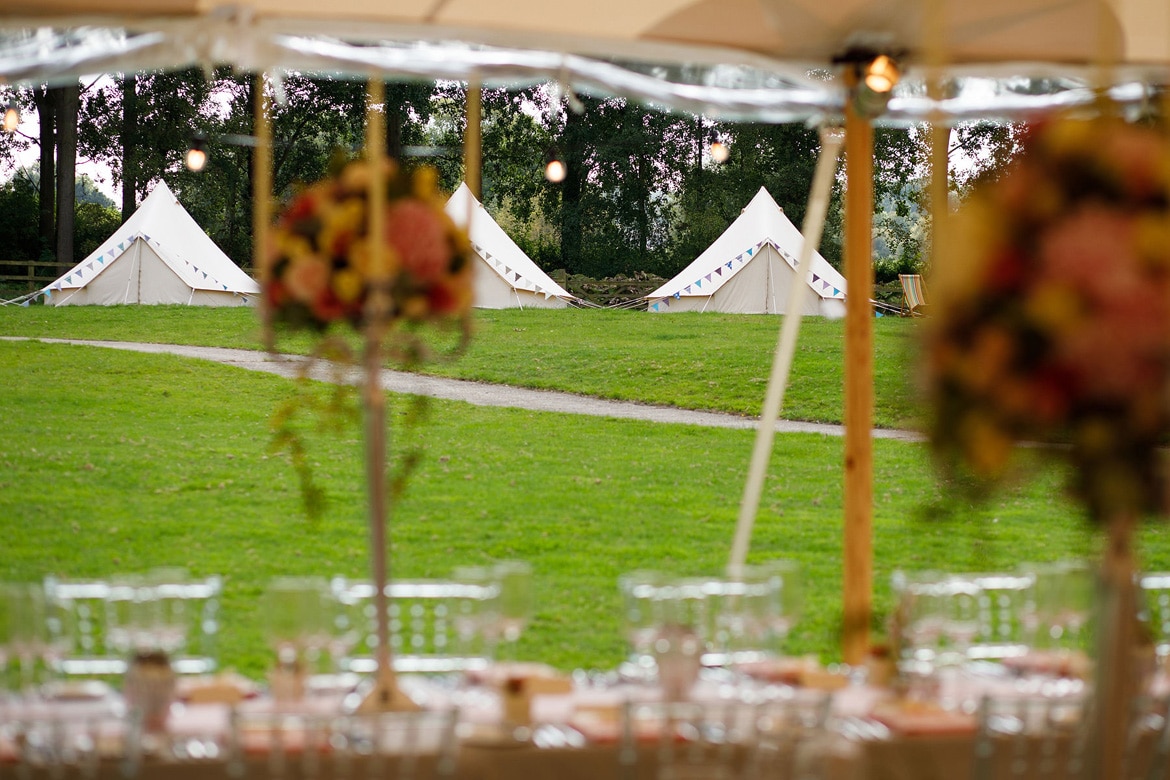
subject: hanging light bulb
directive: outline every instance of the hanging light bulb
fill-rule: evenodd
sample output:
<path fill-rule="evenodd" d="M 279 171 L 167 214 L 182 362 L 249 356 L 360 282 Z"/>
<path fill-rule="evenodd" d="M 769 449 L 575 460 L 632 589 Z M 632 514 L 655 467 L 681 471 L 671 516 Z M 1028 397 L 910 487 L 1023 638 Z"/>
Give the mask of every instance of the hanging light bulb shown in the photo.
<path fill-rule="evenodd" d="M 730 149 L 728 145 L 722 141 L 713 127 L 709 135 L 709 141 L 708 150 L 712 160 L 718 164 L 722 164 L 728 160 L 730 153 Z"/>
<path fill-rule="evenodd" d="M 544 175 L 547 180 L 552 183 L 560 183 L 567 177 L 567 167 L 557 150 L 556 147 L 550 147 L 546 154 L 546 158 Z"/>
<path fill-rule="evenodd" d="M 887 55 L 882 54 L 875 57 L 865 68 L 863 74 L 864 83 L 872 91 L 881 94 L 889 93 L 900 80 L 900 71 L 895 61 Z"/>
<path fill-rule="evenodd" d="M 7 106 L 3 115 L 2 128 L 4 132 L 11 133 L 15 132 L 20 123 L 21 119 L 20 111 L 18 105 L 14 102 L 10 102 Z"/>
<path fill-rule="evenodd" d="M 208 157 L 206 148 L 207 144 L 205 136 L 201 134 L 197 134 L 192 137 L 191 145 L 186 154 L 185 161 L 186 167 L 193 172 L 199 172 L 205 167 Z"/>

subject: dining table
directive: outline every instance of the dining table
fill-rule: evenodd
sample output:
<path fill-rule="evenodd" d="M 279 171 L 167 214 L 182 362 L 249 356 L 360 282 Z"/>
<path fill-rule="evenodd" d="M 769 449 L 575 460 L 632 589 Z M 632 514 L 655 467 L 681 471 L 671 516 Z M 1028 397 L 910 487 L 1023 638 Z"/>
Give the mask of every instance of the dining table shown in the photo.
<path fill-rule="evenodd" d="M 422 710 L 399 716 L 414 729 L 395 744 L 361 746 L 351 732 L 364 716 L 353 713 L 352 681 L 308 686 L 297 699 L 275 699 L 270 689 L 235 678 L 181 688 L 160 731 L 143 730 L 114 686 L 99 685 L 54 696 L 9 698 L 0 703 L 0 777 L 175 780 L 186 778 L 340 779 L 378 777 L 411 779 L 502 780 L 525 778 L 556 780 L 657 780 L 666 762 L 675 763 L 669 776 L 684 777 L 685 732 L 664 736 L 663 725 L 633 722 L 635 711 L 669 704 L 656 684 L 611 673 L 565 675 L 538 664 L 498 664 L 474 676 L 401 675 L 401 688 Z M 985 777 L 1040 777 L 1072 777 L 1085 762 L 1083 731 L 1050 727 L 1082 723 L 1088 684 L 1075 678 L 1031 678 L 1003 665 L 984 664 L 951 674 L 925 696 L 903 687 L 873 684 L 858 670 L 823 671 L 806 682 L 751 679 L 719 669 L 705 670 L 688 694 L 687 703 L 706 717 L 719 711 L 749 713 L 755 730 L 743 733 L 741 745 L 725 731 L 726 762 L 688 766 L 693 778 L 773 777 L 777 780 L 981 780 Z M 992 734 L 987 727 L 987 701 L 1020 702 L 1037 697 L 1066 703 L 1068 723 L 1046 722 L 1035 729 L 1021 716 L 1017 727 Z M 1146 728 L 1135 730 L 1131 750 L 1135 776 L 1166 776 L 1166 713 L 1151 706 Z M 795 752 L 785 764 L 760 760 L 782 737 Z M 1150 701 L 1165 702 L 1170 683 L 1161 675 L 1152 685 Z M 760 714 L 782 712 L 796 717 L 784 722 Z"/>

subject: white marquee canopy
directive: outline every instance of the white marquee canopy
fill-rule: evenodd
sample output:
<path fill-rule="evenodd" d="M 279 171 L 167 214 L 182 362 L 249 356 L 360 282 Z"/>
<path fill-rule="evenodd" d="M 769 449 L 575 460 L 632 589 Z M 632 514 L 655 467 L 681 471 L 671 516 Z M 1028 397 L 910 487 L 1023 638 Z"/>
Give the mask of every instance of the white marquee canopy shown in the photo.
<path fill-rule="evenodd" d="M 347 0 L 326 4 L 300 0 L 256 0 L 230 5 L 213 0 L 8 0 L 0 10 L 0 81 L 39 83 L 99 72 L 229 64 L 246 71 L 304 70 L 364 76 L 375 72 L 405 78 L 481 79 L 486 83 L 558 81 L 577 90 L 620 95 L 723 118 L 780 121 L 841 114 L 846 92 L 834 62 L 862 50 L 897 54 L 908 70 L 906 83 L 892 99 L 884 116 L 888 121 L 910 121 L 940 114 L 956 118 L 1023 115 L 1041 108 L 1091 103 L 1095 63 L 1104 56 L 1117 66 L 1110 77 L 1122 102 L 1141 103 L 1150 83 L 1165 83 L 1170 53 L 1170 5 L 1156 0 L 925 0 L 662 0 L 541 3 L 536 0 Z M 935 41 L 949 62 L 948 73 L 963 78 L 947 98 L 933 103 L 923 97 L 927 41 Z"/>

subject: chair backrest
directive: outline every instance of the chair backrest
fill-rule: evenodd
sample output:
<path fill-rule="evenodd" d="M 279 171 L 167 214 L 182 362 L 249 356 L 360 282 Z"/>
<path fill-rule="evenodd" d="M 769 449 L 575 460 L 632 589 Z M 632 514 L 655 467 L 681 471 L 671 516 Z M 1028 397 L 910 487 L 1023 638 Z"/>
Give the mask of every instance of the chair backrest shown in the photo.
<path fill-rule="evenodd" d="M 782 689 L 759 706 L 757 727 L 759 747 L 756 757 L 757 770 L 754 774 L 760 777 L 781 777 L 793 780 L 815 780 L 831 775 L 828 769 L 833 747 L 838 742 L 837 737 L 828 727 L 832 696 L 830 692 L 811 689 Z"/>
<path fill-rule="evenodd" d="M 349 780 L 440 780 L 454 776 L 458 755 L 458 742 L 456 736 L 457 712 L 454 708 L 405 712 L 393 712 L 342 716 L 318 712 L 237 706 L 232 712 L 226 759 L 228 777 L 262 776 L 272 780 L 326 778 L 345 778 Z"/>
<path fill-rule="evenodd" d="M 102 746 L 118 738 L 120 724 L 118 715 L 108 702 L 88 702 L 81 706 L 62 708 L 43 703 L 30 702 L 9 710 L 9 718 L 0 715 L 0 725 L 11 741 L 16 765 L 15 776 L 79 777 L 83 780 L 96 779 L 101 774 Z"/>
<path fill-rule="evenodd" d="M 1089 724 L 1088 694 L 1071 681 L 1053 682 L 1054 690 L 1009 697 L 984 697 L 980 703 L 975 751 L 973 780 L 1038 780 L 1079 777 L 1085 771 Z M 1069 690 L 1055 690 L 1064 685 Z"/>
<path fill-rule="evenodd" d="M 435 580 L 395 581 L 387 587 L 391 650 L 395 669 L 402 672 L 442 673 L 486 668 L 492 652 L 490 637 L 485 634 L 485 613 L 498 595 L 498 589 L 488 586 Z M 376 671 L 376 613 L 374 605 L 375 588 L 370 582 L 334 578 L 331 589 L 339 609 L 334 621 L 337 634 L 344 636 L 338 662 L 342 671 L 366 674 Z"/>
<path fill-rule="evenodd" d="M 1028 610 L 1032 578 L 1025 574 L 1004 573 L 978 576 L 974 581 L 978 589 L 978 627 L 976 635 L 967 651 L 969 657 L 975 660 L 1001 660 L 1021 657 L 1027 653 L 1030 640 Z"/>
<path fill-rule="evenodd" d="M 927 303 L 925 290 L 921 275 L 917 274 L 900 274 L 899 279 L 903 288 L 903 292 L 906 308 L 911 314 L 917 313 L 917 309 L 923 306 Z"/>
<path fill-rule="evenodd" d="M 54 664 L 57 672 L 69 678 L 112 678 L 125 674 L 129 653 L 126 617 L 128 605 L 141 601 L 144 588 L 149 588 L 149 607 L 156 623 L 154 629 L 171 634 L 163 640 L 169 644 L 172 668 L 179 674 L 203 674 L 215 671 L 222 581 L 217 575 L 204 579 L 160 582 L 141 588 L 109 581 L 73 581 L 50 578 L 45 581 L 51 604 L 50 626 L 55 653 Z"/>
<path fill-rule="evenodd" d="M 734 700 L 715 702 L 703 701 L 661 702 L 626 702 L 623 707 L 619 751 L 619 776 L 625 778 L 653 777 L 657 780 L 745 780 L 756 777 L 759 768 L 756 757 L 759 747 L 757 706 Z"/>

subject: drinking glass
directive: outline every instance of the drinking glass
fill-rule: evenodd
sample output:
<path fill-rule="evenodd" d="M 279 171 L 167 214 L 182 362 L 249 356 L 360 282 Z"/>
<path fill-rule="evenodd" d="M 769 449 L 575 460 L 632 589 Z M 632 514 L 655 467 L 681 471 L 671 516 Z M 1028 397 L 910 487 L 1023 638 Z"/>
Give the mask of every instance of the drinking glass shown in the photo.
<path fill-rule="evenodd" d="M 261 598 L 261 612 L 267 642 L 274 649 L 279 667 L 303 672 L 319 664 L 322 652 L 328 646 L 331 630 L 328 605 L 328 585 L 322 577 L 279 577 L 270 581 Z"/>
<path fill-rule="evenodd" d="M 804 607 L 804 591 L 802 569 L 798 561 L 785 559 L 779 559 L 766 562 L 757 567 L 773 584 L 773 597 L 776 601 L 775 609 L 771 610 L 771 629 L 773 640 L 779 649 L 800 618 Z"/>
<path fill-rule="evenodd" d="M 531 566 L 524 561 L 501 561 L 493 567 L 493 573 L 499 588 L 497 616 L 500 638 L 513 648 L 531 617 L 533 599 Z"/>
<path fill-rule="evenodd" d="M 46 670 L 45 661 L 51 652 L 50 615 L 50 605 L 45 586 L 40 583 L 13 583 L 5 587 L 8 619 L 8 642 L 9 652 L 19 668 L 20 686 L 26 696 L 34 696 Z"/>
<path fill-rule="evenodd" d="M 944 629 L 947 619 L 947 607 L 944 591 L 945 576 L 937 572 L 911 572 L 897 571 L 893 577 L 893 587 L 898 599 L 896 621 L 901 653 L 898 661 L 899 669 L 910 683 L 914 693 L 929 696 L 929 689 L 935 681 L 935 675 L 944 644 Z"/>
<path fill-rule="evenodd" d="M 710 596 L 717 591 L 712 580 L 696 579 L 682 579 L 667 583 L 656 589 L 655 613 L 659 619 L 653 642 L 653 652 L 657 668 L 658 680 L 666 700 L 679 700 L 687 698 L 699 674 L 710 634 L 711 614 Z"/>
<path fill-rule="evenodd" d="M 491 659 L 497 638 L 495 634 L 499 623 L 499 601 L 501 589 L 493 568 L 485 566 L 465 566 L 454 569 L 451 580 L 458 589 L 450 607 L 457 644 L 456 653 L 465 658 L 483 658 L 485 662 Z"/>
<path fill-rule="evenodd" d="M 625 634 L 630 650 L 627 672 L 639 679 L 647 679 L 653 676 L 655 664 L 653 654 L 653 645 L 660 623 L 660 616 L 657 610 L 657 589 L 665 583 L 665 575 L 660 572 L 645 570 L 638 570 L 622 575 L 619 579 L 619 587 L 622 597 Z"/>
<path fill-rule="evenodd" d="M 780 643 L 791 627 L 781 597 L 782 580 L 770 566 L 745 567 L 719 584 L 715 614 L 716 632 L 714 645 L 722 649 L 724 663 L 736 667 L 753 664 L 779 654 Z"/>
<path fill-rule="evenodd" d="M 942 624 L 943 656 L 939 661 L 949 666 L 962 665 L 967 659 L 967 653 L 979 632 L 981 621 L 981 589 L 974 575 L 950 575 L 939 584 L 943 620 Z"/>
<path fill-rule="evenodd" d="M 1093 607 L 1096 585 L 1094 572 L 1087 563 L 1080 561 L 1059 561 L 1054 563 L 1024 564 L 1021 568 L 1033 577 L 1030 624 L 1034 632 L 1033 640 L 1035 645 L 1063 652 L 1085 649 L 1089 633 L 1087 629 Z"/>
<path fill-rule="evenodd" d="M 189 608 L 186 593 L 189 576 L 187 570 L 182 568 L 156 568 L 145 574 L 146 591 L 142 605 L 145 613 L 145 629 L 154 648 L 162 651 L 169 656 L 174 656 L 184 649 L 192 617 L 188 613 Z"/>

